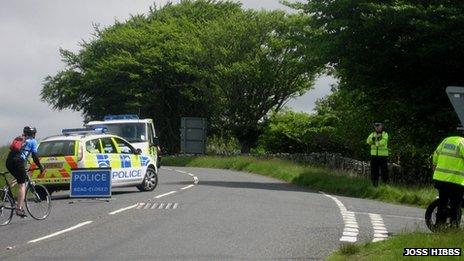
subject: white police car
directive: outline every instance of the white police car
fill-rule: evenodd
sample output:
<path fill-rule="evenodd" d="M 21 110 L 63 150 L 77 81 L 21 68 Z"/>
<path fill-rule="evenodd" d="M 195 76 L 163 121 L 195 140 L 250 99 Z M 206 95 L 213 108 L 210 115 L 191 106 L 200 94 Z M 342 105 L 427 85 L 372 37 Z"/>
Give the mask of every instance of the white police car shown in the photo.
<path fill-rule="evenodd" d="M 41 162 L 46 170 L 42 173 L 33 166 L 31 175 L 33 180 L 38 183 L 43 184 L 51 191 L 69 189 L 71 174 L 71 169 L 86 168 L 111 168 L 112 183 L 112 187 L 122 187 L 135 186 L 141 191 L 151 191 L 155 189 L 158 183 L 156 158 L 142 153 L 140 149 L 135 149 L 129 142 L 118 136 L 109 134 L 105 134 L 103 130 L 77 129 L 63 130 L 63 135 L 49 137 L 41 141 L 38 148 L 38 154 Z"/>

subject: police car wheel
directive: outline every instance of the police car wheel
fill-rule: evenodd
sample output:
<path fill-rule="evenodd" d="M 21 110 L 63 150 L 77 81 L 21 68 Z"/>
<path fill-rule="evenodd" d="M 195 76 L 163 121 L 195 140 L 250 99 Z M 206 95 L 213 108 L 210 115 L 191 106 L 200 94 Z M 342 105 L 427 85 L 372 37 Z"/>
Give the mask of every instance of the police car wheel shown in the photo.
<path fill-rule="evenodd" d="M 136 187 L 141 191 L 153 191 L 156 187 L 158 183 L 158 177 L 156 171 L 152 168 L 151 167 L 147 169 L 145 177 L 142 183 Z"/>

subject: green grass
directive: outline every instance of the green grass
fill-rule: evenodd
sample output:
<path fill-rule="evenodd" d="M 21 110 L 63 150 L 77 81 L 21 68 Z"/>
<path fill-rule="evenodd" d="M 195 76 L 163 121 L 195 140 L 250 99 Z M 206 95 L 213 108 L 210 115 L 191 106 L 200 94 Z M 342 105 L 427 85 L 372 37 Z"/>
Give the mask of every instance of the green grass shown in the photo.
<path fill-rule="evenodd" d="M 430 187 L 413 187 L 382 185 L 377 188 L 372 186 L 370 180 L 361 177 L 357 177 L 343 172 L 303 165 L 288 161 L 276 159 L 266 160 L 243 156 L 226 157 L 210 156 L 203 156 L 199 157 L 163 157 L 163 165 L 218 168 L 245 171 L 275 178 L 315 190 L 341 195 L 363 198 L 367 198 L 379 200 L 392 203 L 398 203 L 425 207 L 436 198 L 436 192 L 434 188 Z"/>
<path fill-rule="evenodd" d="M 374 260 L 378 261 L 385 260 L 397 260 L 407 258 L 407 260 L 436 260 L 438 257 L 403 257 L 404 248 L 464 248 L 464 231 L 453 231 L 453 232 L 434 234 L 427 234 L 418 232 L 396 236 L 384 241 L 373 243 L 369 243 L 361 245 L 343 245 L 340 250 L 331 255 L 327 260 L 331 261 L 346 260 Z M 451 258 L 442 257 L 438 260 L 448 260 Z M 462 258 L 453 258 L 457 260 Z"/>

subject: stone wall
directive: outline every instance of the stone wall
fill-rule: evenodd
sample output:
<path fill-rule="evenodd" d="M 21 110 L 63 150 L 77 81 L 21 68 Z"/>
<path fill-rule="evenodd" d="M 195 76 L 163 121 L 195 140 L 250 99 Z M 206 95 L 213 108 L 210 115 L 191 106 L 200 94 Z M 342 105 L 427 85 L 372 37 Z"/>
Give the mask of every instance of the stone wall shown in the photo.
<path fill-rule="evenodd" d="M 301 164 L 315 166 L 344 171 L 351 175 L 370 179 L 370 163 L 349 158 L 336 153 L 320 153 L 298 154 L 279 153 L 277 154 L 249 155 L 257 158 L 266 159 L 276 158 L 296 162 Z M 431 184 L 432 173 L 430 169 L 425 167 L 418 169 L 405 169 L 394 163 L 389 163 L 389 176 L 391 183 L 397 184 L 416 185 L 424 185 Z M 220 156 L 237 156 L 241 154 L 233 155 L 217 155 Z"/>
<path fill-rule="evenodd" d="M 302 164 L 315 166 L 319 166 L 331 169 L 345 171 L 353 175 L 370 179 L 370 163 L 353 159 L 334 153 L 320 153 L 298 154 L 283 154 L 255 155 L 251 155 L 256 157 L 266 159 L 275 158 L 293 161 Z M 420 185 L 430 184 L 432 176 L 431 170 L 427 168 L 415 169 L 410 169 L 406 170 L 397 164 L 393 163 L 389 163 L 389 177 L 391 182 L 397 184 Z"/>

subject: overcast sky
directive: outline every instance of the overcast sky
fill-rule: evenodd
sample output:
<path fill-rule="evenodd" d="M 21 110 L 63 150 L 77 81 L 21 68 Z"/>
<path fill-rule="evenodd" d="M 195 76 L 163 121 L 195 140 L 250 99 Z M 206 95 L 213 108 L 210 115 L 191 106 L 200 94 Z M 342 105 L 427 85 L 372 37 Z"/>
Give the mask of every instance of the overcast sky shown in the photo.
<path fill-rule="evenodd" d="M 82 118 L 80 112 L 64 111 L 53 111 L 48 104 L 41 102 L 39 96 L 44 77 L 48 75 L 53 75 L 64 67 L 58 52 L 59 47 L 77 52 L 79 48 L 78 44 L 83 39 L 89 39 L 93 31 L 92 22 L 105 26 L 113 24 L 114 20 L 124 21 L 132 14 L 147 13 L 149 7 L 155 3 L 159 6 L 167 1 L 123 0 L 42 0 L 0 0 L 0 144 L 7 144 L 12 138 L 20 133 L 25 125 L 36 126 L 39 131 L 38 138 L 59 133 L 63 127 L 82 127 Z M 312 112 L 315 100 L 328 94 L 334 79 L 327 77 L 322 77 L 316 84 L 315 89 L 287 104 L 298 111 Z M 285 9 L 277 0 L 242 0 L 245 8 Z"/>

